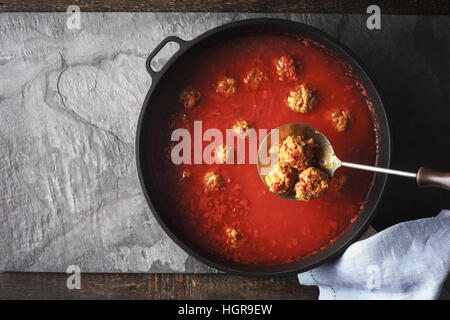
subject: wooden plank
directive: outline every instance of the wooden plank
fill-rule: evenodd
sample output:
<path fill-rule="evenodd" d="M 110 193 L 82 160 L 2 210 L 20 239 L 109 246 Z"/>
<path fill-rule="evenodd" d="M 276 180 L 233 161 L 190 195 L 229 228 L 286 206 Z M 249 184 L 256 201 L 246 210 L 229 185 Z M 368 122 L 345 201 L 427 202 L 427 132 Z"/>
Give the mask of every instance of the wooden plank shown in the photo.
<path fill-rule="evenodd" d="M 238 300 L 265 299 L 281 299 L 285 300 L 302 299 L 318 299 L 318 288 L 311 286 L 301 286 L 295 276 L 276 278 L 251 278 L 222 274 L 90 274 L 81 274 L 81 290 L 67 290 L 66 282 L 69 275 L 60 273 L 0 273 L 0 299 L 125 299 L 154 299 L 158 300 L 179 299 L 195 300 L 200 299 L 234 299 Z"/>
<path fill-rule="evenodd" d="M 188 12 L 276 12 L 280 13 L 287 12 L 291 13 L 298 12 L 307 13 L 311 12 L 320 13 L 365 13 L 368 6 L 375 2 L 371 0 L 327 0 L 323 1 L 309 0 L 282 0 L 278 1 L 240 0 L 236 1 L 218 0 L 155 0 L 149 1 L 127 0 L 116 0 L 112 1 L 96 0 L 24 0 L 20 1 L 14 0 L 0 0 L 0 12 L 19 12 L 23 11 L 30 12 L 44 12 L 65 11 L 71 5 L 78 5 L 82 11 L 126 11 L 137 12 L 142 11 L 165 12 L 169 11 Z M 380 6 L 382 13 L 389 14 L 447 15 L 449 14 L 449 2 L 445 0 L 419 1 L 411 0 L 392 1 L 383 0 L 375 3 Z"/>

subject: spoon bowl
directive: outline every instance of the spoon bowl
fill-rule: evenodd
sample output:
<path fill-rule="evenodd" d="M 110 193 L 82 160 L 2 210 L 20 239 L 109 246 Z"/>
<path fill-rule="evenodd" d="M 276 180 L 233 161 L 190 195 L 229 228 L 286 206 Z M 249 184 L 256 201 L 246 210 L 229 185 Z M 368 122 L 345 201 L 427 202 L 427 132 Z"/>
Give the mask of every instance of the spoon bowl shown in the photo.
<path fill-rule="evenodd" d="M 266 182 L 265 177 L 270 171 L 270 170 L 278 161 L 278 154 L 279 148 L 285 139 L 289 136 L 302 136 L 308 139 L 312 139 L 317 146 L 318 153 L 317 154 L 319 168 L 327 173 L 330 178 L 332 177 L 337 169 L 342 166 L 342 162 L 337 157 L 334 152 L 332 145 L 324 134 L 317 129 L 309 125 L 300 123 L 291 123 L 279 126 L 270 132 L 263 140 L 258 151 L 258 156 L 257 167 L 259 175 L 266 187 L 268 187 Z M 276 194 L 285 199 L 299 201 L 303 200 L 298 199 L 291 193 L 284 194 Z"/>

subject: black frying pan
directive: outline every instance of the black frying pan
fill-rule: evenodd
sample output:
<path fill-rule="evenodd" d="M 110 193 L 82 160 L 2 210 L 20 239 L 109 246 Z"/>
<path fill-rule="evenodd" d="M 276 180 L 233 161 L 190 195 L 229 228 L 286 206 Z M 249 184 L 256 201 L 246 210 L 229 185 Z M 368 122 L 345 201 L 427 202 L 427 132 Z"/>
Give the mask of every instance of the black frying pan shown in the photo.
<path fill-rule="evenodd" d="M 352 66 L 354 72 L 364 86 L 373 105 L 376 131 L 379 144 L 377 159 L 377 165 L 384 167 L 389 167 L 391 148 L 390 132 L 388 121 L 379 89 L 377 88 L 367 70 L 353 53 L 337 40 L 316 29 L 301 23 L 278 19 L 250 19 L 231 23 L 211 30 L 191 41 L 185 41 L 173 36 L 165 38 L 154 50 L 150 55 L 147 61 L 146 67 L 152 79 L 152 85 L 145 99 L 137 127 L 136 146 L 137 169 L 144 195 L 153 214 L 164 230 L 177 244 L 191 255 L 208 265 L 223 271 L 248 275 L 265 276 L 282 275 L 303 272 L 340 255 L 343 251 L 365 231 L 374 215 L 386 183 L 386 175 L 376 174 L 365 206 L 360 216 L 350 227 L 347 231 L 328 247 L 311 256 L 292 263 L 270 266 L 264 266 L 246 265 L 223 260 L 199 250 L 180 235 L 168 222 L 166 212 L 171 209 L 167 205 L 157 186 L 155 173 L 158 168 L 154 153 L 150 150 L 158 150 L 158 144 L 160 133 L 158 129 L 168 118 L 168 110 L 159 106 L 163 105 L 164 98 L 173 89 L 170 79 L 176 72 L 178 66 L 189 62 L 190 57 L 203 48 L 228 38 L 248 33 L 273 33 L 304 37 L 320 43 L 336 54 L 338 58 L 346 62 Z M 156 72 L 151 68 L 150 63 L 157 53 L 169 42 L 175 42 L 179 44 L 180 48 L 165 65 L 160 71 Z"/>

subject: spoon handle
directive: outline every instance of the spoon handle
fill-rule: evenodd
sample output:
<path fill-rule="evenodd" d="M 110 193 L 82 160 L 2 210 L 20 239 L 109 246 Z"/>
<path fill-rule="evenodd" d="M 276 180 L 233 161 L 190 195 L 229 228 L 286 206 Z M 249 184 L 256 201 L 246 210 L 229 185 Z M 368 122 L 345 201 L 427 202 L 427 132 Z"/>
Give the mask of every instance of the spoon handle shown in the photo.
<path fill-rule="evenodd" d="M 418 185 L 422 187 L 438 187 L 446 190 L 450 190 L 450 172 L 441 172 L 425 167 L 421 167 L 418 171 L 416 180 Z"/>
<path fill-rule="evenodd" d="M 415 173 L 389 169 L 346 162 L 342 162 L 341 166 L 370 171 L 383 173 L 397 175 L 405 177 L 415 178 L 418 185 L 422 187 L 436 187 L 441 188 L 446 190 L 450 190 L 450 172 L 440 172 L 426 167 L 422 167 L 418 170 L 417 174 Z"/>
<path fill-rule="evenodd" d="M 348 167 L 363 170 L 383 173 L 397 175 L 416 179 L 417 174 L 415 173 L 408 172 L 402 171 L 383 168 L 377 167 L 358 164 L 346 162 L 342 162 L 341 165 L 345 167 Z"/>

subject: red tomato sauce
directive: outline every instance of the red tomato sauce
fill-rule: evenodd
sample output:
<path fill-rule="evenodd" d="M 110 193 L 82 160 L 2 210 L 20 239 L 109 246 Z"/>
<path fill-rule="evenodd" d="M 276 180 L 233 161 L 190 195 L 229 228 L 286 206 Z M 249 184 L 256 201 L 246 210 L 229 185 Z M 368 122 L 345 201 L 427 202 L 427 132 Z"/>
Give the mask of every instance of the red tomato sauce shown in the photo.
<path fill-rule="evenodd" d="M 218 128 L 225 134 L 225 129 L 231 129 L 236 120 L 245 120 L 251 123 L 255 129 L 272 129 L 284 124 L 296 122 L 312 125 L 324 133 L 331 142 L 338 157 L 344 161 L 374 165 L 377 157 L 376 146 L 375 123 L 363 89 L 344 63 L 325 50 L 311 42 L 281 35 L 252 34 L 239 37 L 205 48 L 178 71 L 173 83 L 176 87 L 166 102 L 176 115 L 174 123 L 181 124 L 192 132 L 194 120 L 202 120 L 203 129 Z M 197 249 L 221 258 L 240 263 L 256 265 L 273 265 L 295 261 L 309 256 L 330 245 L 358 218 L 371 188 L 373 173 L 343 168 L 338 170 L 332 180 L 331 187 L 324 196 L 307 202 L 285 200 L 270 192 L 261 181 L 255 164 L 187 164 L 175 165 L 166 160 L 158 174 L 161 178 L 160 188 L 172 210 L 167 219 L 182 237 Z M 305 114 L 295 112 L 288 107 L 286 101 L 290 91 L 300 84 L 304 84 L 317 91 L 318 101 L 313 110 Z M 296 80 L 279 81 L 273 61 L 284 55 L 291 55 L 298 63 L 301 69 Z M 198 106 L 188 110 L 178 101 L 177 93 L 185 86 L 193 87 L 201 92 L 201 101 Z M 331 113 L 341 108 L 350 111 L 353 121 L 345 132 L 338 132 L 330 119 Z M 218 192 L 207 192 L 202 178 L 209 171 L 218 171 L 226 183 Z M 225 76 L 236 79 L 237 87 L 235 93 L 226 98 L 216 92 L 217 82 Z M 257 89 L 247 87 L 243 80 L 247 72 L 256 67 L 268 75 Z M 239 243 L 231 245 L 227 231 L 230 227 L 240 231 Z M 344 174 L 346 179 L 343 189 L 338 192 L 332 182 Z M 167 144 L 159 152 L 167 154 L 172 126 L 167 129 Z M 183 172 L 189 172 L 190 176 L 183 179 Z M 176 119 L 183 113 L 185 120 Z"/>

